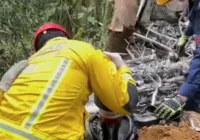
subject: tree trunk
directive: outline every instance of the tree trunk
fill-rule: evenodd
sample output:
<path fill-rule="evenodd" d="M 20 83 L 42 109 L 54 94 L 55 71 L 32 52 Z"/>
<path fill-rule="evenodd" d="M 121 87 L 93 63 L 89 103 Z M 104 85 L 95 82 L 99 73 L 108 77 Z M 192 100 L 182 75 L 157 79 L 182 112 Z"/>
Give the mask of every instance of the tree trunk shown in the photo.
<path fill-rule="evenodd" d="M 114 13 L 111 24 L 109 29 L 109 33 L 108 38 L 106 42 L 106 46 L 105 46 L 108 51 L 115 52 L 126 52 L 126 48 L 127 44 L 125 40 L 126 39 L 127 39 L 131 36 L 133 31 L 134 31 L 134 27 L 136 23 L 136 16 L 138 8 L 138 5 L 137 0 L 115 0 Z"/>

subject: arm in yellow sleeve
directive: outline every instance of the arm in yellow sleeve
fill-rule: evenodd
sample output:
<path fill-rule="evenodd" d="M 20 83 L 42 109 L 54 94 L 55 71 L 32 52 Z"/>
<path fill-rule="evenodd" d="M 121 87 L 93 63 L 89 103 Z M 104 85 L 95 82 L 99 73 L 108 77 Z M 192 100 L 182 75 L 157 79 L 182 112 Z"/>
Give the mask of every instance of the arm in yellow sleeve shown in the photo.
<path fill-rule="evenodd" d="M 121 115 L 128 115 L 133 112 L 135 108 L 138 101 L 138 95 L 136 87 L 136 83 L 134 79 L 131 76 L 132 73 L 130 69 L 126 66 L 121 67 L 118 71 L 115 65 L 110 59 L 110 58 L 105 55 L 100 51 L 95 51 L 89 58 L 88 62 L 88 66 L 90 78 L 90 82 L 92 89 L 94 92 L 105 106 L 112 111 Z"/>

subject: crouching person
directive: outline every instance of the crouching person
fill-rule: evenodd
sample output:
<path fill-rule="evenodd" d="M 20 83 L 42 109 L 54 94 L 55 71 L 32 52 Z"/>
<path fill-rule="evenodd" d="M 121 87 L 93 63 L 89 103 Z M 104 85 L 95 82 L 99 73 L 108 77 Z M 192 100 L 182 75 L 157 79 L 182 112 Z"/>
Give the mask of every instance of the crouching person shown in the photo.
<path fill-rule="evenodd" d="M 51 23 L 47 23 L 40 27 L 35 34 L 34 46 L 36 53 L 28 59 L 28 65 L 17 78 L 3 97 L 0 107 L 0 139 L 5 139 L 36 140 L 34 139 L 43 140 L 73 140 L 84 139 L 85 129 L 85 117 L 86 111 L 84 107 L 88 100 L 89 95 L 93 92 L 105 106 L 115 113 L 121 115 L 128 115 L 132 113 L 135 108 L 138 101 L 138 94 L 135 85 L 135 81 L 131 76 L 132 72 L 124 63 L 118 54 L 103 52 L 94 48 L 94 47 L 87 43 L 75 40 L 71 40 L 70 36 L 64 28 L 57 24 Z"/>

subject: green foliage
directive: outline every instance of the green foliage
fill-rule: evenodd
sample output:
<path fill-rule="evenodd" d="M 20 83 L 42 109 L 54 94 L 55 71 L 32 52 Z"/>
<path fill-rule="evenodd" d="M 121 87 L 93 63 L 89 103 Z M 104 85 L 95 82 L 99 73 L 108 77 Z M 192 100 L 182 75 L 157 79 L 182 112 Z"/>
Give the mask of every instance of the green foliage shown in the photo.
<path fill-rule="evenodd" d="M 105 30 L 110 22 L 112 13 L 110 1 L 106 0 L 2 0 L 0 3 L 0 67 L 0 77 L 14 62 L 18 62 L 20 60 L 28 58 L 33 52 L 32 44 L 34 33 L 37 27 L 41 25 L 46 22 L 54 22 L 58 23 L 62 25 L 69 31 L 73 38 L 91 43 L 95 46 L 101 48 L 104 46 L 104 41 L 106 34 Z"/>

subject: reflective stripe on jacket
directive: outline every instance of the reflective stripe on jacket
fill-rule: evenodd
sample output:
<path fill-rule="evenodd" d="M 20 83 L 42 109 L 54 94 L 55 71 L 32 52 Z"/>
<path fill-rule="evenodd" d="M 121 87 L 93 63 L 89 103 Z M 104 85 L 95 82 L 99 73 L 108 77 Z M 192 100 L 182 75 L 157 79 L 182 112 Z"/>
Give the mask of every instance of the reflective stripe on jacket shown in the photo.
<path fill-rule="evenodd" d="M 20 125 L 16 125 L 9 123 L 10 122 L 0 120 L 0 136 L 2 140 L 10 140 L 14 139 L 19 140 L 42 140 L 47 138 L 43 135 L 42 137 L 42 135 L 38 133 L 33 135 L 32 132 L 19 126 Z"/>
<path fill-rule="evenodd" d="M 65 38 L 59 37 L 51 40 L 39 51 L 29 58 L 29 64 L 14 82 L 8 92 L 4 96 L 0 109 L 0 122 L 5 121 L 10 123 L 12 127 L 11 129 L 0 129 L 0 139 L 17 139 L 15 136 L 10 134 L 17 127 L 13 128 L 13 126 L 18 126 L 23 129 L 17 132 L 25 131 L 34 136 L 40 134 L 46 138 L 43 139 L 65 140 L 63 139 L 73 140 L 84 139 L 84 123 L 85 105 L 88 101 L 88 97 L 93 91 L 108 108 L 117 113 L 124 115 L 130 114 L 129 110 L 123 107 L 129 103 L 128 82 L 135 86 L 135 81 L 131 78 L 125 78 L 127 74 L 131 74 L 129 67 L 123 67 L 119 70 L 117 70 L 113 62 L 99 50 L 95 50 L 94 47 L 87 43 L 73 40 L 68 40 Z M 5 123 L 0 128 L 9 124 Z"/>

